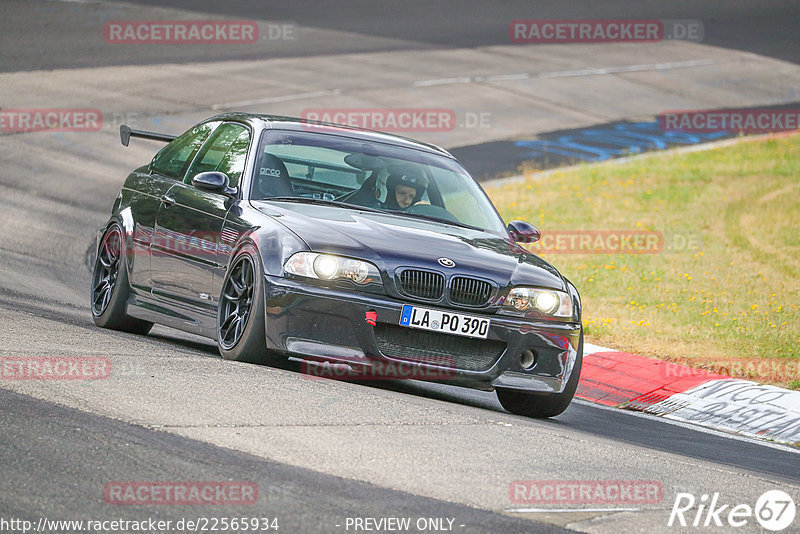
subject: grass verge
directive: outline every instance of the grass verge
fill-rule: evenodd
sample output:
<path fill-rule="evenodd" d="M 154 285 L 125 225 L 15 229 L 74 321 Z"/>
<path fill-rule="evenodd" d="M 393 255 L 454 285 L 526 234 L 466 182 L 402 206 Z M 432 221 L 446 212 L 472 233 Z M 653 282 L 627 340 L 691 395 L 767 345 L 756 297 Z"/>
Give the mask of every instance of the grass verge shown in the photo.
<path fill-rule="evenodd" d="M 528 247 L 553 264 L 577 286 L 582 298 L 587 342 L 757 381 L 800 390 L 800 143 L 800 135 L 743 142 L 734 145 L 690 153 L 660 152 L 622 162 L 595 163 L 549 173 L 527 172 L 525 181 L 497 186 L 483 184 L 505 220 L 523 219 L 535 224 L 542 231 L 543 241 Z M 634 235 L 624 254 L 614 247 Z"/>

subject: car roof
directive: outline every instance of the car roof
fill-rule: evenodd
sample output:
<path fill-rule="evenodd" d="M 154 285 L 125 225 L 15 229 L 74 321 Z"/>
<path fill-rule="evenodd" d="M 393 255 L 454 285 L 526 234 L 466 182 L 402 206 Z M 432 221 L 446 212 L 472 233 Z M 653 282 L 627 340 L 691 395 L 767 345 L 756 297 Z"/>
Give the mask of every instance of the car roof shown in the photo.
<path fill-rule="evenodd" d="M 254 126 L 261 124 L 262 127 L 270 129 L 282 129 L 340 135 L 366 141 L 381 142 L 443 155 L 455 159 L 448 151 L 436 145 L 419 141 L 405 137 L 367 129 L 319 121 L 311 121 L 294 117 L 274 115 L 236 112 L 231 112 L 215 116 L 207 120 L 231 120 L 247 122 Z"/>

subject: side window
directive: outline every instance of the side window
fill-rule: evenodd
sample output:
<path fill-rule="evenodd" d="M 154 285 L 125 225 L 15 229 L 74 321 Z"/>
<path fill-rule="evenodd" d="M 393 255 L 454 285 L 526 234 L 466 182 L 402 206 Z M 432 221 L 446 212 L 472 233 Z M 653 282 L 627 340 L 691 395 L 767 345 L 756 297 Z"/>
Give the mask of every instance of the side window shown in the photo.
<path fill-rule="evenodd" d="M 471 178 L 457 174 L 451 171 L 434 167 L 429 167 L 439 193 L 443 203 L 443 207 L 453 214 L 456 218 L 465 223 L 484 228 L 491 228 L 492 224 L 486 216 L 485 207 L 479 204 L 475 197 L 464 185 L 463 180 L 471 180 Z"/>
<path fill-rule="evenodd" d="M 170 178 L 181 179 L 197 151 L 210 133 L 220 122 L 208 122 L 194 127 L 170 143 L 155 155 L 150 165 L 152 170 Z"/>
<path fill-rule="evenodd" d="M 217 171 L 225 173 L 230 178 L 230 187 L 236 187 L 243 171 L 250 139 L 249 131 L 244 125 L 232 123 L 225 123 L 217 129 L 203 146 L 186 174 L 185 182 L 190 184 L 192 178 L 202 172 Z"/>

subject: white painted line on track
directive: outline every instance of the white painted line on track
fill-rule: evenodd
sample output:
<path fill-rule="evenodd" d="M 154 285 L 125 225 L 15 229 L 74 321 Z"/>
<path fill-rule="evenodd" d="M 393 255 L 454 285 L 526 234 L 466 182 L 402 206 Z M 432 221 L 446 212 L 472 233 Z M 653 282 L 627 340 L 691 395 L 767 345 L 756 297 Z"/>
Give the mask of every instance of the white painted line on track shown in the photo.
<path fill-rule="evenodd" d="M 452 78 L 439 79 L 420 81 L 414 82 L 413 86 L 419 87 L 434 86 L 438 85 L 453 84 L 457 84 L 472 83 L 473 78 L 469 77 L 456 77 Z"/>
<path fill-rule="evenodd" d="M 715 63 L 713 59 L 694 60 L 649 64 L 639 64 L 614 67 L 588 68 L 584 69 L 546 72 L 533 75 L 526 73 L 494 75 L 490 76 L 458 77 L 417 81 L 413 85 L 417 87 L 424 87 L 451 84 L 458 84 L 516 80 L 521 80 L 533 78 L 549 79 L 554 78 L 589 76 L 604 75 L 631 72 L 671 70 L 709 65 Z"/>
<path fill-rule="evenodd" d="M 663 423 L 725 438 L 732 439 L 771 448 L 793 453 L 800 454 L 800 448 L 785 444 L 767 441 L 760 439 L 727 431 L 718 430 L 709 427 L 701 426 L 695 423 L 689 423 L 673 419 L 668 419 L 664 417 L 649 413 L 622 409 L 615 407 L 603 405 L 575 397 L 571 403 L 575 403 L 630 416 L 663 422 Z"/>
<path fill-rule="evenodd" d="M 536 508 L 524 508 L 520 509 L 505 509 L 504 512 L 509 513 L 563 513 L 600 512 L 635 512 L 641 510 L 638 508 L 572 508 L 558 509 Z"/>
<path fill-rule="evenodd" d="M 713 64 L 715 60 L 708 59 L 704 60 L 697 60 L 677 62 L 652 64 L 641 64 L 616 67 L 598 68 L 591 68 L 568 71 L 559 71 L 547 73 L 543 73 L 537 76 L 540 78 L 553 78 L 583 76 L 603 75 L 630 72 L 669 70 L 694 67 Z"/>
<path fill-rule="evenodd" d="M 248 100 L 233 102 L 212 105 L 212 109 L 217 110 L 271 103 L 282 102 L 297 100 L 327 96 L 332 96 L 342 94 L 340 89 L 325 90 L 287 95 L 274 97 L 267 97 L 259 99 Z"/>
<path fill-rule="evenodd" d="M 600 352 L 620 352 L 620 351 L 588 343 L 584 343 L 584 350 L 583 352 L 584 356 L 595 353 Z"/>
<path fill-rule="evenodd" d="M 677 393 L 662 401 L 643 408 L 642 411 L 654 414 L 663 418 L 688 422 L 692 424 L 713 428 L 755 438 L 768 439 L 790 445 L 800 443 L 800 391 L 794 391 L 740 379 L 730 379 L 711 380 L 682 393 Z"/>
<path fill-rule="evenodd" d="M 517 81 L 538 78 L 543 79 L 602 75 L 631 72 L 666 70 L 702 66 L 714 63 L 712 59 L 695 60 L 650 64 L 641 64 L 609 67 L 547 72 L 535 74 L 525 73 L 515 73 L 484 76 L 463 77 L 455 77 L 417 81 L 413 83 L 413 87 L 430 87 L 443 85 L 509 81 Z M 338 95 L 342 94 L 342 89 L 332 89 L 247 100 L 214 104 L 210 108 L 214 110 L 222 110 L 264 104 L 284 102 Z"/>
<path fill-rule="evenodd" d="M 509 81 L 529 79 L 530 75 L 526 73 L 519 74 L 495 75 L 485 77 L 484 80 L 489 82 L 496 81 Z"/>

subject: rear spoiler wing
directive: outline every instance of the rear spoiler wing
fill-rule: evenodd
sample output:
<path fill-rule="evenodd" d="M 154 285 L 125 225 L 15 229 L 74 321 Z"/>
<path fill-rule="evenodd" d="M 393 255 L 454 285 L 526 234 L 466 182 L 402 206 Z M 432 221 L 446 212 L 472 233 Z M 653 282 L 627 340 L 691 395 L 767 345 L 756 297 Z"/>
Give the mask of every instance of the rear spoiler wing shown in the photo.
<path fill-rule="evenodd" d="M 120 125 L 120 139 L 123 146 L 128 146 L 130 141 L 130 137 L 136 137 L 169 143 L 178 137 L 174 135 L 166 134 L 131 129 L 128 125 Z"/>

